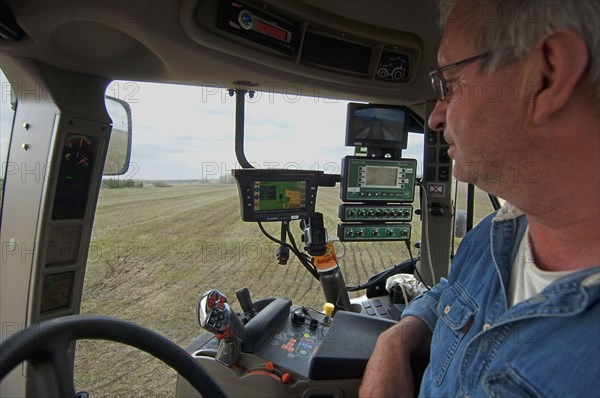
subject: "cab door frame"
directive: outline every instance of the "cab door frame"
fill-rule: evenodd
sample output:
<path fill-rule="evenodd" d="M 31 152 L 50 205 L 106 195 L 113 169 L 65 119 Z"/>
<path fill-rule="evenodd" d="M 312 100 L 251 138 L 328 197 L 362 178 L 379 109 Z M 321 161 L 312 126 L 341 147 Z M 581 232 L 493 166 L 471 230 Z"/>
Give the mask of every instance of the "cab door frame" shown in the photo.
<path fill-rule="evenodd" d="M 95 210 L 101 182 L 101 178 L 111 132 L 111 121 L 104 104 L 104 94 L 110 81 L 105 78 L 81 74 L 59 69 L 30 59 L 2 57 L 2 69 L 18 98 L 9 152 L 0 229 L 0 242 L 2 250 L 0 261 L 0 308 L 1 342 L 26 327 L 44 320 L 79 313 L 87 258 Z M 72 134 L 81 134 L 93 138 L 95 159 L 87 187 L 83 213 L 74 219 L 53 219 L 54 200 L 58 184 L 65 140 Z M 0 384 L 0 396 L 36 396 L 33 370 L 23 365 L 14 369 Z M 69 295 L 56 306 L 44 304 L 49 293 Z M 53 276 L 69 276 L 69 283 L 52 283 Z M 69 366 L 73 366 L 73 350 Z"/>

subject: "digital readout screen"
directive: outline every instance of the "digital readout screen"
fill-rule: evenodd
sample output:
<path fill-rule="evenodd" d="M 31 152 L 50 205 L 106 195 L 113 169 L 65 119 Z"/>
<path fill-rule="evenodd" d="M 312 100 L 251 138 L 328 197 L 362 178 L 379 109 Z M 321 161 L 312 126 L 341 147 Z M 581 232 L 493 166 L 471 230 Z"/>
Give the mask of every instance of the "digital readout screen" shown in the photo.
<path fill-rule="evenodd" d="M 68 271 L 45 275 L 43 280 L 41 304 L 40 309 L 41 313 L 68 307 L 70 307 L 75 271 Z"/>
<path fill-rule="evenodd" d="M 366 166 L 366 177 L 365 186 L 368 187 L 374 186 L 375 187 L 396 187 L 398 182 L 398 168 L 394 167 L 382 167 Z"/>
<path fill-rule="evenodd" d="M 257 20 L 255 26 L 257 31 L 284 42 L 289 42 L 288 36 L 288 32 L 282 29 L 280 29 L 270 24 L 265 23 L 261 20 Z"/>
<path fill-rule="evenodd" d="M 254 181 L 254 198 L 253 207 L 255 212 L 292 211 L 297 210 L 301 211 L 305 209 L 306 199 L 306 181 Z"/>

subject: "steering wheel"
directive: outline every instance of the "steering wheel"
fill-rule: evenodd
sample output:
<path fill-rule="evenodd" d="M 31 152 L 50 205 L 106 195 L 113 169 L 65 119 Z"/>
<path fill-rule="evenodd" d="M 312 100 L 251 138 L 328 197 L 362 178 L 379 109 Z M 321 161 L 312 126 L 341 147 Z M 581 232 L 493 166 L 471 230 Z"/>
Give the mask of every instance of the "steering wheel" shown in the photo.
<path fill-rule="evenodd" d="M 195 361 L 190 354 L 168 339 L 148 329 L 130 322 L 107 317 L 74 315 L 55 319 L 32 325 L 7 339 L 0 347 L 0 381 L 16 366 L 25 360 L 29 361 L 35 369 L 38 391 L 43 392 L 43 396 L 56 397 L 75 397 L 72 368 L 69 364 L 68 350 L 72 342 L 82 339 L 102 339 L 122 343 L 145 351 L 171 367 L 183 377 L 204 397 L 226 398 L 225 393 L 204 368 Z"/>

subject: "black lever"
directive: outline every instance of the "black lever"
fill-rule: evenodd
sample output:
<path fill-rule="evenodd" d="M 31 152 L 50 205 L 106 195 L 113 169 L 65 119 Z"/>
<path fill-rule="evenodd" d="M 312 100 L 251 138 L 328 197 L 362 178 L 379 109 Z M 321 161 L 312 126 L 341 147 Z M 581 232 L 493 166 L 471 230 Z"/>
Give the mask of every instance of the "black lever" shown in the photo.
<path fill-rule="evenodd" d="M 289 258 L 289 246 L 282 244 L 278 248 L 276 254 L 276 258 L 279 265 L 287 265 Z M 287 224 L 284 220 L 281 224 L 281 239 L 280 237 L 281 242 L 286 243 L 287 228 Z"/>
<path fill-rule="evenodd" d="M 236 291 L 236 296 L 243 312 L 245 314 L 251 317 L 257 314 L 254 308 L 252 300 L 249 291 L 246 287 Z"/>

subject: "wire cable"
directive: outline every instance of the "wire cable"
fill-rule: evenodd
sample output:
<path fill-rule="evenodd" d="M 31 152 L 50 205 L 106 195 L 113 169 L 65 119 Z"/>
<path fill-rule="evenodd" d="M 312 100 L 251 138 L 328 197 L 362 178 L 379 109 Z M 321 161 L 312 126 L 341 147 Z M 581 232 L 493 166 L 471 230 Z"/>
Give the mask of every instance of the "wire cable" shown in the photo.
<path fill-rule="evenodd" d="M 425 245 L 427 250 L 426 256 L 429 267 L 429 270 L 431 274 L 432 282 L 435 283 L 436 279 L 432 261 L 430 244 L 429 237 L 429 222 L 428 224 L 429 216 L 428 211 L 428 206 L 427 193 L 424 186 L 422 182 L 419 182 L 419 186 L 424 194 L 421 196 L 422 200 L 421 207 L 421 212 L 423 219 L 423 223 L 422 230 L 425 231 Z"/>
<path fill-rule="evenodd" d="M 319 281 L 319 276 L 318 272 L 314 267 L 304 256 L 297 248 L 270 235 L 264 228 L 261 222 L 257 222 L 258 225 L 261 231 L 266 237 L 272 241 L 281 245 L 289 248 L 296 256 L 304 267 Z"/>
<path fill-rule="evenodd" d="M 450 246 L 451 250 L 450 256 L 450 260 L 454 259 L 455 250 L 454 252 L 455 241 L 456 229 L 457 209 L 456 211 L 457 205 L 458 184 L 458 180 L 455 180 L 455 185 L 454 200 L 452 206 L 453 210 L 452 219 L 452 223 L 451 232 L 452 234 Z"/>
<path fill-rule="evenodd" d="M 258 225 L 260 229 L 265 236 L 272 241 L 281 245 L 290 248 L 288 249 L 293 249 L 293 247 L 289 244 L 281 240 L 277 239 L 268 233 L 263 227 L 261 222 L 257 222 Z"/>
<path fill-rule="evenodd" d="M 289 224 L 289 222 L 283 222 L 284 227 L 291 244 L 295 249 L 299 251 L 294 237 L 291 231 Z"/>
<path fill-rule="evenodd" d="M 406 260 L 394 266 L 375 275 L 367 282 L 363 284 L 356 286 L 351 286 L 347 287 L 347 291 L 354 292 L 366 289 L 375 285 L 395 274 L 400 273 L 404 270 L 407 270 L 415 266 L 416 262 L 420 261 L 420 257 L 416 257 L 418 258 Z"/>
<path fill-rule="evenodd" d="M 293 252 L 296 256 L 312 275 L 318 280 L 320 279 L 319 273 L 310 257 L 301 251 L 298 247 L 295 239 L 291 231 L 290 225 L 288 221 L 285 224 L 287 235 L 293 248 Z"/>
<path fill-rule="evenodd" d="M 491 194 L 488 194 L 488 196 L 493 207 L 495 212 L 496 211 L 499 210 L 502 206 L 499 200 L 499 198 Z"/>
<path fill-rule="evenodd" d="M 422 277 L 418 270 L 418 269 L 415 265 L 414 270 L 417 275 L 417 276 L 421 283 L 423 283 L 423 284 L 427 290 L 430 290 L 430 287 L 425 282 Z M 410 242 L 405 240 L 410 259 L 414 261 L 413 258 L 412 252 L 410 246 Z M 415 263 L 416 265 L 416 260 Z"/>
<path fill-rule="evenodd" d="M 409 303 L 408 296 L 406 292 L 406 288 L 405 288 L 404 284 L 401 283 L 399 284 L 403 297 L 405 305 Z"/>

